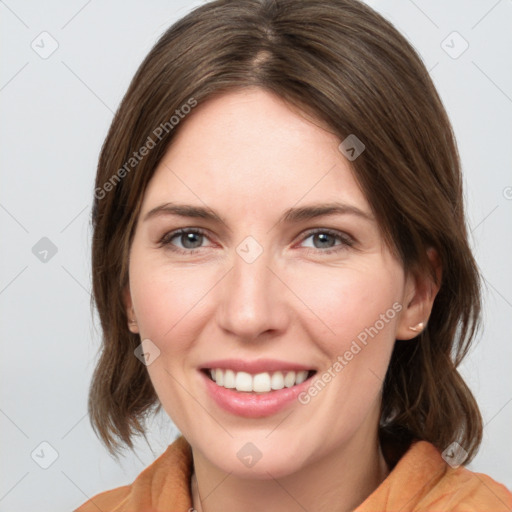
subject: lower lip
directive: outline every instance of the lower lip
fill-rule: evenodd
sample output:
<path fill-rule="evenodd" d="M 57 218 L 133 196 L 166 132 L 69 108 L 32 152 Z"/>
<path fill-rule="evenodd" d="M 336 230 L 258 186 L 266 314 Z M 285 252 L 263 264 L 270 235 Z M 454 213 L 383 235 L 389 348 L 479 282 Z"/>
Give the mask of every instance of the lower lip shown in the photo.
<path fill-rule="evenodd" d="M 273 391 L 266 393 L 240 392 L 219 386 L 202 371 L 200 371 L 206 385 L 208 392 L 217 405 L 229 412 L 236 415 L 248 418 L 257 418 L 269 416 L 275 414 L 283 409 L 289 404 L 296 400 L 298 395 L 309 387 L 311 382 L 311 377 L 302 383 L 291 387 Z"/>

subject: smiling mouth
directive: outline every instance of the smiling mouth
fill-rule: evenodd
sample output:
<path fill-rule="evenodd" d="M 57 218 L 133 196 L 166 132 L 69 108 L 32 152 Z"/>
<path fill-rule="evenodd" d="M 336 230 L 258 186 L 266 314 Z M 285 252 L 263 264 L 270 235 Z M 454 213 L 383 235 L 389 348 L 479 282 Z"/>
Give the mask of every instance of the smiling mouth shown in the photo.
<path fill-rule="evenodd" d="M 227 369 L 216 368 L 214 369 L 204 369 L 202 370 L 208 377 L 211 380 L 221 387 L 241 392 L 258 393 L 266 393 L 279 390 L 285 388 L 291 388 L 304 382 L 312 377 L 317 372 L 313 370 L 292 371 L 288 370 L 283 371 L 263 372 L 256 374 L 241 371 L 237 372 L 233 370 Z"/>

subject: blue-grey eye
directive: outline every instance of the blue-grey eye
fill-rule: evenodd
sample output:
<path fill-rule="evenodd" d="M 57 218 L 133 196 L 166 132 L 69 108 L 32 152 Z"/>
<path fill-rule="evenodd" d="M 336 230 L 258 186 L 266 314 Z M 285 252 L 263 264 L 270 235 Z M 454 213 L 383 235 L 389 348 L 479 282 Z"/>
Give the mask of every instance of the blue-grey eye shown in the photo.
<path fill-rule="evenodd" d="M 306 240 L 311 239 L 312 243 L 310 244 L 304 244 L 308 247 L 312 247 L 317 249 L 321 249 L 330 248 L 340 243 L 336 243 L 339 236 L 335 235 L 325 232 L 317 232 L 319 233 L 314 233 L 305 238 L 303 244 Z"/>
<path fill-rule="evenodd" d="M 182 243 L 182 248 L 189 249 L 193 249 L 201 247 L 203 243 L 204 235 L 199 233 L 191 232 L 178 234 L 173 238 L 177 238 Z"/>

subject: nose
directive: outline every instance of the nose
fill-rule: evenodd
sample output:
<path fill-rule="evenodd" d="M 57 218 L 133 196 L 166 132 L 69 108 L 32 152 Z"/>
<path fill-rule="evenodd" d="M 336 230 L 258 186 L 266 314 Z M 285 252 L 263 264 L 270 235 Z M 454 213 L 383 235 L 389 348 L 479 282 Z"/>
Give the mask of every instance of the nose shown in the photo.
<path fill-rule="evenodd" d="M 289 305 L 287 303 L 287 290 L 282 278 L 278 277 L 279 272 L 271 268 L 271 255 L 264 252 L 254 261 L 249 263 L 237 254 L 234 255 L 233 267 L 223 280 L 220 303 L 216 313 L 218 325 L 225 331 L 242 340 L 247 341 L 256 340 L 265 336 L 275 336 L 284 332 L 288 326 L 290 315 Z"/>

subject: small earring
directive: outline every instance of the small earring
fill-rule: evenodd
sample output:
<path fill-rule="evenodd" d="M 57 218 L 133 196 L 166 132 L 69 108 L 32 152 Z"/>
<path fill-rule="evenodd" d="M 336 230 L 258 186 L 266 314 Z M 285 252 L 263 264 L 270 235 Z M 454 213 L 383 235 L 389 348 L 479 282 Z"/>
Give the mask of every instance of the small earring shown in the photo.
<path fill-rule="evenodd" d="M 415 326 L 413 326 L 409 327 L 410 330 L 414 332 L 421 332 L 424 328 L 425 325 L 424 322 L 420 322 Z"/>

